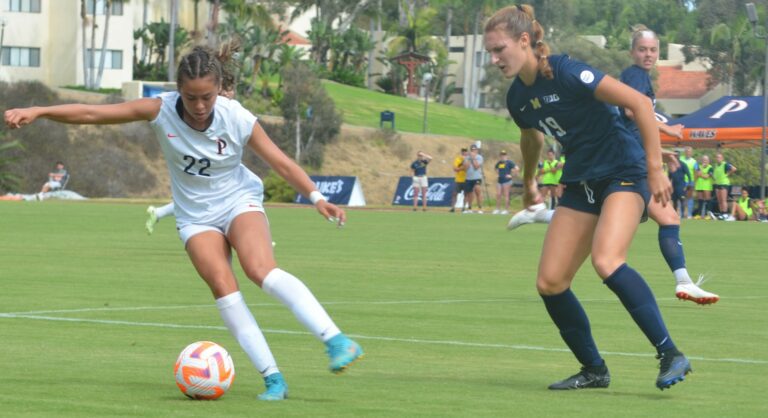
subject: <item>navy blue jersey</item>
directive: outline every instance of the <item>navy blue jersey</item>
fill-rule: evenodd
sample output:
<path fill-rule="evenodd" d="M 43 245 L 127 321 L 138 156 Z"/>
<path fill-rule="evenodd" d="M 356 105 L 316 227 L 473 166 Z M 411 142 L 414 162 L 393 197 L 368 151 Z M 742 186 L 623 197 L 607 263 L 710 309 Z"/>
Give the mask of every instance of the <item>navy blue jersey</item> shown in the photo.
<path fill-rule="evenodd" d="M 510 160 L 499 160 L 495 165 L 495 169 L 498 173 L 498 183 L 503 183 L 513 180 L 508 177 L 516 166 L 514 162 Z"/>
<path fill-rule="evenodd" d="M 646 96 L 650 98 L 655 109 L 656 104 L 656 100 L 649 73 L 637 65 L 632 65 L 624 70 L 620 76 L 620 81 Z M 634 121 L 626 116 L 625 109 L 619 108 L 621 119 L 629 131 L 639 139 L 640 139 L 640 133 Z"/>
<path fill-rule="evenodd" d="M 548 57 L 554 76 L 552 81 L 538 74 L 533 86 L 526 86 L 519 77 L 514 80 L 509 89 L 506 100 L 509 113 L 521 129 L 536 129 L 559 140 L 568 159 L 564 167 L 561 182 L 565 183 L 614 177 L 636 178 L 647 176 L 644 150 L 640 144 L 626 128 L 620 119 L 615 107 L 594 98 L 594 91 L 604 76 L 602 72 L 563 54 Z"/>
<path fill-rule="evenodd" d="M 424 159 L 426 160 L 415 160 L 410 166 L 413 171 L 414 169 L 414 176 L 422 176 L 426 175 L 426 168 L 429 162 L 429 160 Z"/>
<path fill-rule="evenodd" d="M 675 171 L 667 173 L 672 185 L 674 194 L 679 195 L 683 195 L 689 178 L 691 178 L 688 168 L 686 164 L 680 164 L 680 167 Z"/>

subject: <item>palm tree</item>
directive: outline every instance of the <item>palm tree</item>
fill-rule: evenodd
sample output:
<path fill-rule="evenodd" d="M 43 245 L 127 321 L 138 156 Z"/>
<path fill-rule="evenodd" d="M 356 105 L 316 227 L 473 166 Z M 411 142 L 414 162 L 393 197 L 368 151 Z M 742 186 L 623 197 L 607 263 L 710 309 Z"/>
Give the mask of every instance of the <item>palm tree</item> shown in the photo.
<path fill-rule="evenodd" d="M 125 0 L 105 0 L 105 19 L 104 28 L 98 73 L 93 88 L 98 90 L 100 87 L 105 65 L 105 62 L 107 47 L 109 24 L 112 12 L 112 5 L 113 1 L 121 3 Z"/>
<path fill-rule="evenodd" d="M 175 48 L 176 28 L 177 18 L 178 0 L 170 0 L 170 26 L 169 30 L 168 69 L 168 81 L 172 83 L 175 79 Z"/>
<path fill-rule="evenodd" d="M 86 34 L 88 25 L 88 21 L 86 4 L 86 0 L 81 0 L 80 16 L 82 23 L 81 39 L 82 45 L 83 67 L 83 82 L 85 87 L 89 89 L 89 64 L 87 44 L 87 38 Z"/>
<path fill-rule="evenodd" d="M 217 35 L 219 22 L 219 13 L 221 5 L 220 0 L 209 0 L 209 3 L 212 3 L 211 19 L 208 25 L 208 42 L 209 46 L 213 47 L 218 43 L 217 39 Z"/>

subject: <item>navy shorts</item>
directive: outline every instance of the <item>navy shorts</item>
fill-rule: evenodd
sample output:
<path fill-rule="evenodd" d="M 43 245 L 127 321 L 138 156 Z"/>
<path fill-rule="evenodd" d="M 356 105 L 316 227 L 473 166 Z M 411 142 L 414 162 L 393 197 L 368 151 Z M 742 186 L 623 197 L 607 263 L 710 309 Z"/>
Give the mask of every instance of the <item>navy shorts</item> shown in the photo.
<path fill-rule="evenodd" d="M 648 216 L 647 211 L 647 206 L 650 200 L 650 193 L 648 189 L 647 181 L 645 178 L 637 179 L 624 179 L 608 178 L 606 179 L 573 183 L 567 183 L 562 198 L 560 199 L 559 206 L 563 206 L 578 211 L 597 215 L 599 216 L 603 204 L 606 198 L 611 194 L 617 192 L 633 192 L 639 194 L 642 198 L 644 202 L 644 209 L 641 222 L 645 222 Z"/>
<path fill-rule="evenodd" d="M 464 189 L 465 193 L 470 193 L 474 191 L 475 186 L 478 186 L 482 184 L 482 180 L 481 179 L 477 179 L 473 180 L 467 179 L 464 184 Z"/>

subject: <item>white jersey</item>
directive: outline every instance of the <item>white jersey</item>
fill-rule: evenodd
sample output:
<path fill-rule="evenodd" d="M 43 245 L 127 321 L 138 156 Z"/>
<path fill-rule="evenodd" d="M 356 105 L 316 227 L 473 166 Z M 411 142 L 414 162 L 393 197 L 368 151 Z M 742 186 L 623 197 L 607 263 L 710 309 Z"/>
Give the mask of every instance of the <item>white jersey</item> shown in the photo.
<path fill-rule="evenodd" d="M 249 141 L 257 118 L 237 101 L 218 96 L 216 100 L 212 124 L 204 131 L 197 131 L 183 121 L 177 109 L 181 105 L 179 92 L 167 92 L 158 96 L 163 101 L 158 116 L 150 122 L 162 149 L 169 170 L 177 224 L 211 224 L 225 218 L 238 201 L 247 196 L 258 196 L 259 200 L 263 199 L 263 184 L 260 178 L 242 164 L 243 151 Z"/>

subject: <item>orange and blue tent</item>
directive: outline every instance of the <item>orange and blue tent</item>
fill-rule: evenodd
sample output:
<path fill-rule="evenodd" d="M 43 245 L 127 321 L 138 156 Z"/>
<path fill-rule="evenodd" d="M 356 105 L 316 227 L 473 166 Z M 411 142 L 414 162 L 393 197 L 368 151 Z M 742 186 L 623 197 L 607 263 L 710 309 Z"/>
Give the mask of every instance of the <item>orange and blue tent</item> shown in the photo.
<path fill-rule="evenodd" d="M 761 145 L 763 120 L 763 96 L 724 96 L 712 103 L 686 116 L 666 121 L 668 125 L 683 124 L 683 139 L 676 138 L 660 132 L 662 146 L 722 147 L 753 147 Z"/>

